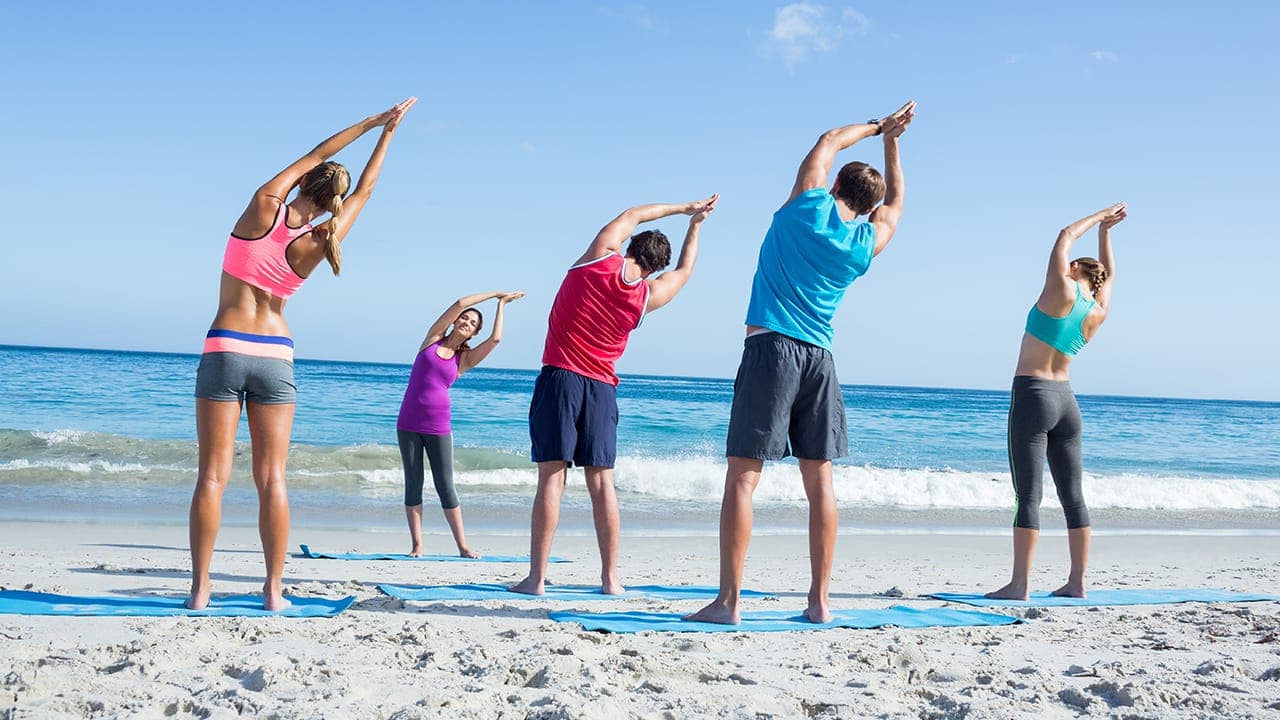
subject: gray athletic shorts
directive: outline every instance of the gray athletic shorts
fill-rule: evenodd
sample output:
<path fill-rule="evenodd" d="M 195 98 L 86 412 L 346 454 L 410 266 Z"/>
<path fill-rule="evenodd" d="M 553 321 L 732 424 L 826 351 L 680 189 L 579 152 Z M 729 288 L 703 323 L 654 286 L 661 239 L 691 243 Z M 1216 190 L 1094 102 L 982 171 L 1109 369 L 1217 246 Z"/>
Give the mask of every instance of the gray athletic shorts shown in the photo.
<path fill-rule="evenodd" d="M 294 380 L 293 363 L 283 359 L 253 356 L 232 352 L 207 352 L 202 355 L 197 373 L 195 397 L 217 401 L 240 402 L 246 401 L 259 404 L 296 404 L 297 389 Z"/>
<path fill-rule="evenodd" d="M 831 353 L 825 349 L 773 332 L 749 336 L 745 341 L 742 359 L 736 378 L 728 433 L 726 456 L 775 460 L 791 455 L 803 459 L 828 460 L 848 455 L 845 409 Z"/>

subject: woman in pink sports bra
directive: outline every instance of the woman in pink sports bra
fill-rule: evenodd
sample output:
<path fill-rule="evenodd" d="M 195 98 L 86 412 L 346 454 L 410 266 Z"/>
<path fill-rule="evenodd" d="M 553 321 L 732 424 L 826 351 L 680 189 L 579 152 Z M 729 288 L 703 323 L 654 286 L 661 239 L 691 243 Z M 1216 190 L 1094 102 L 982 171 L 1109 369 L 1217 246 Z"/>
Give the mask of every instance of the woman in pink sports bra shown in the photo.
<path fill-rule="evenodd" d="M 405 480 L 405 510 L 412 540 L 411 557 L 423 554 L 421 530 L 425 473 L 424 454 L 428 462 L 440 504 L 460 555 L 469 558 L 479 557 L 466 543 L 459 499 L 454 488 L 450 388 L 457 378 L 482 362 L 500 342 L 503 330 L 505 305 L 524 296 L 523 292 L 492 292 L 461 297 L 441 314 L 428 330 L 415 358 L 396 424 Z M 498 302 L 492 330 L 488 339 L 473 347 L 468 343 L 482 330 L 483 317 L 475 305 L 496 298 Z"/>
<path fill-rule="evenodd" d="M 220 523 L 222 496 L 232 472 L 235 438 L 242 407 L 246 406 L 252 447 L 252 473 L 259 497 L 259 526 L 265 560 L 264 609 L 277 611 L 289 605 L 282 592 L 282 574 L 288 540 L 289 518 L 285 471 L 296 398 L 293 376 L 293 343 L 282 311 L 287 300 L 322 262 L 327 260 L 336 276 L 340 268 L 340 245 L 374 190 L 390 139 L 402 118 L 417 100 L 411 97 L 385 112 L 370 117 L 330 137 L 259 188 L 232 230 L 224 257 L 218 310 L 207 336 L 196 379 L 196 421 L 199 446 L 198 476 L 190 511 L 190 540 L 193 570 L 189 609 L 204 609 L 211 595 L 209 568 Z M 382 127 L 382 134 L 353 192 L 347 195 L 351 179 L 345 167 L 327 159 L 375 127 Z M 328 212 L 330 218 L 315 227 L 312 222 Z M 291 202 L 288 198 L 295 188 L 299 191 Z"/>

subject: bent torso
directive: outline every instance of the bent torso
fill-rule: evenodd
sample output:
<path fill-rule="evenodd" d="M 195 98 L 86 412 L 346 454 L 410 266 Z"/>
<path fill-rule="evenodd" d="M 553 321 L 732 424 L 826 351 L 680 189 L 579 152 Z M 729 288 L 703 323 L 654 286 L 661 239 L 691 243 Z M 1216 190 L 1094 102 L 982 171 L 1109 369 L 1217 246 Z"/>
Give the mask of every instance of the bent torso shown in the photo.
<path fill-rule="evenodd" d="M 220 282 L 219 307 L 210 327 L 254 334 L 292 337 L 283 315 L 283 310 L 287 300 L 243 281 L 223 271 Z M 287 248 L 286 260 L 299 276 L 307 278 L 324 259 L 325 248 L 318 240 L 316 232 L 308 232 L 296 238 Z M 258 237 L 272 230 L 270 223 L 263 227 L 261 220 L 249 217 L 250 212 L 246 211 L 233 230 L 233 234 L 243 237 Z M 300 218 L 292 207 L 287 207 L 285 221 L 292 227 L 301 227 L 306 218 Z"/>
<path fill-rule="evenodd" d="M 1069 366 L 1073 358 L 1024 331 L 1014 376 L 1027 376 L 1059 381 L 1069 381 Z M 1036 306 L 1048 316 L 1058 318 L 1070 314 L 1074 303 L 1076 288 L 1073 282 L 1068 291 L 1060 296 L 1055 292 L 1050 298 L 1047 291 L 1038 299 Z M 1096 305 L 1082 323 L 1081 331 L 1087 343 L 1091 341 L 1105 319 L 1106 309 Z"/>
<path fill-rule="evenodd" d="M 224 271 L 221 275 L 219 306 L 211 327 L 254 334 L 292 337 L 282 314 L 286 300 L 235 278 Z"/>

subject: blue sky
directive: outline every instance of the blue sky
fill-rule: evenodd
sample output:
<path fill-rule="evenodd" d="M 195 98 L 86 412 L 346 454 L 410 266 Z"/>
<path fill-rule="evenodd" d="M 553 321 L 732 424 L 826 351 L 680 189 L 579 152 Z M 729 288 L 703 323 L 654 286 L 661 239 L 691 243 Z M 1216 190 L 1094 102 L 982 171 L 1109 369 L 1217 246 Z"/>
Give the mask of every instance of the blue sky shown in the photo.
<path fill-rule="evenodd" d="M 1275 283 L 1280 237 L 1271 215 L 1280 163 L 1278 9 L 1259 2 L 1181 9 L 1167 3 L 923 3 L 370 4 L 227 3 L 14 4 L 0 30 L 0 134 L 5 140 L 5 260 L 0 266 L 0 343 L 198 352 L 214 310 L 225 237 L 255 187 L 327 135 L 412 93 L 421 99 L 399 130 L 378 189 L 344 247 L 344 274 L 336 281 L 322 268 L 291 301 L 287 312 L 301 357 L 409 362 L 427 324 L 460 293 L 522 288 L 530 297 L 510 307 L 507 340 L 490 362 L 497 367 L 537 367 L 550 303 L 564 270 L 605 222 L 628 205 L 722 194 L 720 207 L 704 226 L 700 264 L 685 292 L 634 335 L 621 372 L 732 377 L 740 353 L 743 315 L 759 243 L 805 152 L 824 129 L 886 113 L 914 97 L 918 117 L 903 142 L 908 207 L 894 242 L 849 292 L 836 322 L 836 360 L 843 383 L 1007 388 L 1027 309 L 1038 293 L 1050 244 L 1061 226 L 1111 202 L 1128 201 L 1131 215 L 1114 233 L 1119 270 L 1112 317 L 1072 368 L 1075 388 L 1090 393 L 1278 399 Z M 358 171 L 372 146 L 372 134 L 337 158 Z M 881 144 L 870 140 L 839 157 L 881 163 Z M 685 224 L 678 218 L 656 224 L 678 240 Z M 1080 255 L 1097 252 L 1092 234 L 1078 244 Z"/>

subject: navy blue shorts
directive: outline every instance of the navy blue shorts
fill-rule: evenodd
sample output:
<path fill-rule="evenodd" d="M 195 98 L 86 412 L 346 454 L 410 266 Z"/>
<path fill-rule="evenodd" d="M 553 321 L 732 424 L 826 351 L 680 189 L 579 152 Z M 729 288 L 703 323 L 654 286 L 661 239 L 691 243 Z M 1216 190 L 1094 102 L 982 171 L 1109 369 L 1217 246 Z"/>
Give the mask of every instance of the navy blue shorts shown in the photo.
<path fill-rule="evenodd" d="M 616 460 L 616 443 L 618 412 L 615 386 L 558 367 L 544 366 L 536 381 L 529 413 L 529 424 L 533 462 L 561 461 L 571 466 L 612 468 Z"/>

